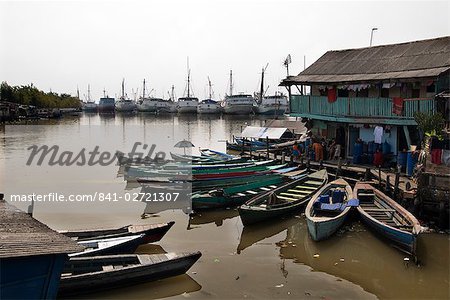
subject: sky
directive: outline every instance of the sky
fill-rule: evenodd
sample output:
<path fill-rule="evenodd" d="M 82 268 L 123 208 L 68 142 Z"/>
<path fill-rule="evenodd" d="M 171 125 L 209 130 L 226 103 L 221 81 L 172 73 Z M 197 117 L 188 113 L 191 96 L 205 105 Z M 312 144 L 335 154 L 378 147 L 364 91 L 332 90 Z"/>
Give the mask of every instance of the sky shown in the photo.
<path fill-rule="evenodd" d="M 261 71 L 267 65 L 264 84 L 268 94 L 284 90 L 277 85 L 286 75 L 286 70 L 282 63 L 289 53 L 292 58 L 288 74 L 296 75 L 303 70 L 305 57 L 307 67 L 329 50 L 369 47 L 371 29 L 376 27 L 373 38 L 373 45 L 390 44 L 450 35 L 450 1 L 364 1 L 346 2 L 340 1 L 236 0 L 196 0 L 98 1 L 0 1 L 0 81 L 5 81 L 12 85 L 27 85 L 32 83 L 39 89 L 75 95 L 78 87 L 82 99 L 87 93 L 87 86 L 90 85 L 92 99 L 98 101 L 105 89 L 110 96 L 120 95 L 123 78 L 127 95 L 133 98 L 135 93 L 142 94 L 142 81 L 146 78 L 147 88 L 153 96 L 166 98 L 173 84 L 177 98 L 183 96 L 187 79 L 187 60 L 190 70 L 194 95 L 203 99 L 207 97 L 208 76 L 212 82 L 215 99 L 219 100 L 226 94 L 229 84 L 229 71 L 233 70 L 234 93 L 259 91 Z"/>

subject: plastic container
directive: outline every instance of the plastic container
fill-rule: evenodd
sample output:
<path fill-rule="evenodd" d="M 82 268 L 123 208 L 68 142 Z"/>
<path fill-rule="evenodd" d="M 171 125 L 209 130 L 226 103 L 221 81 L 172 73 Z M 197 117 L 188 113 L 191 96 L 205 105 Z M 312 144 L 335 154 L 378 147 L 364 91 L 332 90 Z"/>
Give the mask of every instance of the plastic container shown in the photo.
<path fill-rule="evenodd" d="M 397 160 L 397 164 L 401 166 L 402 170 L 404 170 L 406 169 L 407 161 L 407 156 L 408 152 L 404 151 L 400 151 L 402 152 L 398 152 Z"/>

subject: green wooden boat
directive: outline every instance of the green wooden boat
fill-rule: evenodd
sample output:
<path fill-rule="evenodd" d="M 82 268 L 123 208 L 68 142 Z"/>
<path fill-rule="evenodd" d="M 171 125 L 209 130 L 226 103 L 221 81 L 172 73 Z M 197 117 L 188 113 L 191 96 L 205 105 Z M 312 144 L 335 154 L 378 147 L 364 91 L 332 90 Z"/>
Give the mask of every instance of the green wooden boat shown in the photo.
<path fill-rule="evenodd" d="M 284 176 L 279 176 L 275 178 L 272 178 L 238 186 L 229 187 L 229 188 L 213 190 L 207 193 L 194 193 L 192 196 L 192 207 L 194 211 L 198 210 L 218 208 L 221 207 L 228 207 L 240 205 L 252 197 L 256 195 L 270 191 L 277 188 L 277 187 L 285 182 L 288 178 Z"/>
<path fill-rule="evenodd" d="M 326 170 L 321 170 L 302 177 L 277 188 L 260 195 L 255 196 L 243 205 L 238 208 L 241 220 L 245 226 L 263 221 L 277 219 L 283 216 L 300 211 L 300 210 L 311 198 L 328 180 L 328 175 Z"/>

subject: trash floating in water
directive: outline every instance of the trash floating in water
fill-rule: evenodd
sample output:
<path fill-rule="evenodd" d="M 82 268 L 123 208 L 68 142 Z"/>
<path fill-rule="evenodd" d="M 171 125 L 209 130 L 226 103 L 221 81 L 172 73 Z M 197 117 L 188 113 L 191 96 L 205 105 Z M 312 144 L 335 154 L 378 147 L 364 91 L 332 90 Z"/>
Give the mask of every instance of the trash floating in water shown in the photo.
<path fill-rule="evenodd" d="M 335 264 L 334 262 L 334 266 L 338 265 L 337 261 Z"/>
<path fill-rule="evenodd" d="M 340 261 L 343 262 L 346 260 L 344 258 L 340 258 Z"/>
<path fill-rule="evenodd" d="M 240 278 L 240 276 L 238 276 L 234 279 L 237 280 L 241 279 Z"/>
<path fill-rule="evenodd" d="M 280 284 L 278 285 L 274 286 L 278 288 L 284 287 L 284 284 Z"/>
<path fill-rule="evenodd" d="M 292 247 L 297 247 L 297 245 L 296 244 L 292 244 Z"/>
<path fill-rule="evenodd" d="M 219 263 L 221 261 L 217 258 L 215 258 L 214 261 L 215 263 Z"/>
<path fill-rule="evenodd" d="M 314 254 L 313 257 L 315 258 L 319 258 L 321 256 L 318 254 Z"/>
<path fill-rule="evenodd" d="M 402 260 L 407 261 L 411 260 L 407 257 L 406 257 Z"/>

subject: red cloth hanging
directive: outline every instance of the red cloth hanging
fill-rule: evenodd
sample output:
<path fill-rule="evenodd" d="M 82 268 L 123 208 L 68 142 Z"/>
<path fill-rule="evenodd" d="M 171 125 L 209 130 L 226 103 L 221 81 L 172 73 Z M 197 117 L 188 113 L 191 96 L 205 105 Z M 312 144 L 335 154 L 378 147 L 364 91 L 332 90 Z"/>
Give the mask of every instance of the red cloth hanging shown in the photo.
<path fill-rule="evenodd" d="M 431 161 L 433 164 L 437 164 L 440 165 L 442 162 L 442 149 L 435 149 L 431 150 Z"/>
<path fill-rule="evenodd" d="M 393 113 L 397 115 L 402 115 L 403 113 L 403 109 L 404 99 L 401 97 L 393 97 Z"/>
<path fill-rule="evenodd" d="M 335 102 L 337 99 L 337 89 L 334 87 L 330 89 L 328 89 L 327 94 L 328 102 L 331 103 Z"/>

